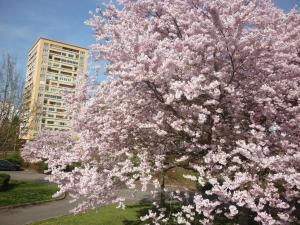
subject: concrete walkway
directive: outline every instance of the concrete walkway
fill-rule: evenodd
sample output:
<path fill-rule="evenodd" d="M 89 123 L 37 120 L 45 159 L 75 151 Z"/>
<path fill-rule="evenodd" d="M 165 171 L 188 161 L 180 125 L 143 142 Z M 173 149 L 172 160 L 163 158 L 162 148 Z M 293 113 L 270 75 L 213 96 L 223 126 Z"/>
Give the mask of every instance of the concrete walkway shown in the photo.
<path fill-rule="evenodd" d="M 70 214 L 70 210 L 74 208 L 77 203 L 70 203 L 71 197 L 66 197 L 65 199 L 57 201 L 49 202 L 44 204 L 29 206 L 13 208 L 14 209 L 6 209 L 0 210 L 0 225 L 22 225 L 31 223 L 52 218 Z M 137 202 L 145 198 L 149 198 L 151 194 L 142 192 L 136 193 L 136 195 L 130 199 L 131 194 L 131 190 L 121 190 L 119 196 L 129 198 L 128 200 L 132 202 Z"/>
<path fill-rule="evenodd" d="M 10 174 L 12 180 L 25 181 L 43 182 L 48 182 L 44 180 L 44 179 L 46 175 L 44 174 L 42 174 L 32 170 L 26 170 L 22 171 L 0 171 L 0 173 Z"/>
<path fill-rule="evenodd" d="M 73 203 L 69 203 L 69 198 L 67 197 L 66 199 L 57 201 L 49 202 L 44 204 L 29 206 L 13 208 L 14 209 L 6 209 L 0 210 L 0 224 L 3 225 L 22 225 L 30 223 L 37 221 L 44 220 L 48 218 L 61 216 L 64 215 L 69 214 L 69 211 L 76 205 Z"/>

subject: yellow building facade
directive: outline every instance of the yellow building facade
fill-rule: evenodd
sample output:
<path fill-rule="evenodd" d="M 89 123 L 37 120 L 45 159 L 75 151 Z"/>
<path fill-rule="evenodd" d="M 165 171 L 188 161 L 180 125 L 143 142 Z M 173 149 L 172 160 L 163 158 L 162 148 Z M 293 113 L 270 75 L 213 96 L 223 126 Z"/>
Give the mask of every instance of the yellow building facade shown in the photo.
<path fill-rule="evenodd" d="M 22 117 L 24 121 L 24 127 L 21 128 L 21 138 L 28 140 L 34 139 L 35 135 L 42 129 L 59 130 L 66 130 L 70 129 L 70 123 L 71 117 L 67 115 L 64 97 L 64 93 L 74 89 L 78 81 L 78 77 L 87 72 L 88 58 L 88 49 L 77 46 L 43 38 L 39 38 L 32 48 L 29 50 L 23 100 Z"/>

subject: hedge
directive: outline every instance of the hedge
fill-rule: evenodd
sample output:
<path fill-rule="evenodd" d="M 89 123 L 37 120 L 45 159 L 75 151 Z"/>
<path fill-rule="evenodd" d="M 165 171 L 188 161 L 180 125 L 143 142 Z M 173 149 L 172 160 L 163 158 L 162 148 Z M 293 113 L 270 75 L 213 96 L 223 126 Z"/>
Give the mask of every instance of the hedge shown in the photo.
<path fill-rule="evenodd" d="M 6 190 L 5 189 L 8 185 L 10 179 L 10 175 L 6 174 L 0 174 L 0 191 Z"/>

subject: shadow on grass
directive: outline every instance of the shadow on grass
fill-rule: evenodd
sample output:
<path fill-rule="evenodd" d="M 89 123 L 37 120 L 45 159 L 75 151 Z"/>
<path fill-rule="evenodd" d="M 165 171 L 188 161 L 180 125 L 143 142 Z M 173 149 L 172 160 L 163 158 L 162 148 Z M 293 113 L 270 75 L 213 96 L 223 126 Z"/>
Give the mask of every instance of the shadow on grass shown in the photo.
<path fill-rule="evenodd" d="M 126 220 L 122 221 L 122 224 L 125 225 L 144 225 L 145 223 L 140 220 L 140 217 L 146 215 L 149 209 L 153 208 L 152 207 L 151 201 L 148 199 L 142 199 L 138 204 L 126 206 L 126 207 L 130 209 L 134 209 L 137 213 L 137 220 Z"/>
<path fill-rule="evenodd" d="M 255 215 L 250 210 L 246 209 L 239 209 L 241 210 L 239 214 L 235 220 L 233 221 L 227 219 L 224 215 L 220 215 L 216 216 L 214 221 L 213 222 L 214 225 L 232 225 L 236 224 L 245 225 L 259 225 L 254 219 Z M 147 223 L 145 222 L 140 221 L 140 217 L 144 216 L 149 212 L 147 211 L 151 209 L 155 212 L 156 211 L 151 203 L 153 203 L 148 199 L 142 199 L 138 204 L 132 205 L 127 206 L 127 208 L 135 210 L 137 215 L 135 220 L 123 220 L 122 223 L 124 225 L 144 225 Z M 166 205 L 166 214 L 174 212 L 178 212 L 180 209 L 180 205 L 175 203 L 175 204 L 170 205 Z M 195 225 L 202 225 L 199 221 L 203 219 L 203 217 L 202 216 L 196 215 L 194 221 L 190 224 Z M 169 221 L 165 224 L 170 225 L 175 225 L 179 224 L 174 221 Z"/>
<path fill-rule="evenodd" d="M 1 191 L 2 192 L 4 192 L 15 189 L 16 188 L 22 184 L 21 182 L 12 182 L 14 183 L 9 183 L 4 187 L 3 188 Z"/>

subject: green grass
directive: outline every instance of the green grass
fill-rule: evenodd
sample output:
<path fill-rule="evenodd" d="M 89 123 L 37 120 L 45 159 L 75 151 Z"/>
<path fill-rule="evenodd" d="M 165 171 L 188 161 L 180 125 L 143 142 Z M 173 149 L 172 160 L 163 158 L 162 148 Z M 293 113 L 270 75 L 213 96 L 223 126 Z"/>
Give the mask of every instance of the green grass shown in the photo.
<path fill-rule="evenodd" d="M 7 187 L 5 191 L 1 191 L 0 194 L 0 207 L 5 206 L 20 204 L 27 203 L 31 203 L 37 201 L 41 201 L 48 200 L 52 199 L 52 195 L 58 190 L 57 186 L 53 184 L 43 183 L 24 182 L 11 180 Z"/>
<path fill-rule="evenodd" d="M 117 208 L 113 205 L 97 208 L 99 209 L 89 211 L 86 213 L 75 215 L 69 215 L 44 221 L 37 222 L 30 225 L 140 225 L 145 224 L 140 222 L 139 217 L 147 212 L 149 208 L 149 204 L 140 204 L 138 205 L 131 205 L 127 206 L 125 210 Z"/>
<path fill-rule="evenodd" d="M 76 215 L 69 215 L 51 219 L 30 224 L 31 225 L 145 225 L 146 223 L 140 221 L 140 216 L 144 216 L 150 208 L 150 203 L 145 204 L 141 204 L 131 205 L 127 206 L 125 210 L 119 209 L 114 205 L 110 205 L 93 210 L 88 211 L 88 212 Z M 233 225 L 233 223 L 228 222 L 225 218 L 218 218 L 214 223 L 214 225 Z M 168 225 L 179 225 L 175 222 L 169 222 Z M 194 224 L 199 224 L 198 222 Z"/>

